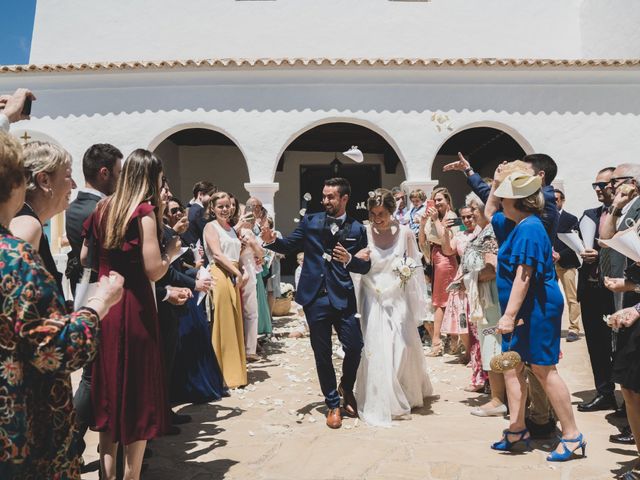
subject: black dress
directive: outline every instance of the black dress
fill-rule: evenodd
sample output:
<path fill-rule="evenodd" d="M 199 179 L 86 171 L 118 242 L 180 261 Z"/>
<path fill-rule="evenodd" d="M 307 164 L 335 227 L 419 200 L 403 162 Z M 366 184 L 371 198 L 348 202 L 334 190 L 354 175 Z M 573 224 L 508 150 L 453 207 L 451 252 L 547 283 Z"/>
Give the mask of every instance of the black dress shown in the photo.
<path fill-rule="evenodd" d="M 58 271 L 50 249 L 48 238 L 44 232 L 44 227 L 33 209 L 25 202 L 22 208 L 14 217 L 27 216 L 35 218 L 41 225 L 41 234 L 38 251 L 39 254 L 47 271 L 52 275 L 58 287 L 59 293 L 64 296 L 63 292 L 62 283 L 63 275 Z"/>

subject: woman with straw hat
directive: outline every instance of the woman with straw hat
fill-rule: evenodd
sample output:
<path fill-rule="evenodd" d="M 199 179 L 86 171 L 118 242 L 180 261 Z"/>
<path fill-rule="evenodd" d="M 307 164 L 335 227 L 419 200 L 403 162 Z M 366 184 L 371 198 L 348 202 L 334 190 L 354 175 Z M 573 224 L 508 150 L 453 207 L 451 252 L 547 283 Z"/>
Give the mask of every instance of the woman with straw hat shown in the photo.
<path fill-rule="evenodd" d="M 555 277 L 551 243 L 539 217 L 544 207 L 544 201 L 541 191 L 541 178 L 521 171 L 514 171 L 500 181 L 505 163 L 496 170 L 490 196 L 485 207 L 486 218 L 490 218 L 499 244 L 497 282 L 502 314 L 498 324 L 498 331 L 503 334 L 503 351 L 514 350 L 523 360 L 513 368 L 504 371 L 510 414 L 510 426 L 503 433 L 503 438 L 491 446 L 494 450 L 508 451 L 522 441 L 529 447 L 530 436 L 525 424 L 526 386 L 522 361 L 528 363 L 536 377 L 540 381 L 561 424 L 562 434 L 558 447 L 547 457 L 547 461 L 565 461 L 570 459 L 576 450 L 581 449 L 584 457 L 586 443 L 575 422 L 568 388 L 558 373 L 556 367 L 559 357 L 562 309 L 564 302 Z"/>

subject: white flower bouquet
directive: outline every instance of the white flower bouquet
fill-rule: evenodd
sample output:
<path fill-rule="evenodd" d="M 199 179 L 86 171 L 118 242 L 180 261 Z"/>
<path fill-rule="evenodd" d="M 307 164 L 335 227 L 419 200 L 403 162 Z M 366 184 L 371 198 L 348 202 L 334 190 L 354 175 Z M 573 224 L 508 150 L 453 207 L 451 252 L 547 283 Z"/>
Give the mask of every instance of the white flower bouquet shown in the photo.
<path fill-rule="evenodd" d="M 281 282 L 280 285 L 281 298 L 293 298 L 294 293 L 294 289 L 293 285 L 289 283 L 285 283 Z"/>
<path fill-rule="evenodd" d="M 406 256 L 406 252 L 403 257 L 395 262 L 393 271 L 398 277 L 400 281 L 400 286 L 404 289 L 406 285 L 415 273 L 417 269 L 421 268 L 421 266 L 411 258 Z"/>

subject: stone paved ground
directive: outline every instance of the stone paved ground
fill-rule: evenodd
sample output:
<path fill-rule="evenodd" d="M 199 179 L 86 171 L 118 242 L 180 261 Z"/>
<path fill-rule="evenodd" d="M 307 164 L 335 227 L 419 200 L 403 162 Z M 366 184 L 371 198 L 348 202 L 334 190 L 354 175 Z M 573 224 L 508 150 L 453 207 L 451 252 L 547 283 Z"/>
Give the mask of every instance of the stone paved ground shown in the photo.
<path fill-rule="evenodd" d="M 628 468 L 637 455 L 633 447 L 609 444 L 607 435 L 618 432 L 614 424 L 620 422 L 606 413 L 577 413 L 578 424 L 588 440 L 587 458 L 560 464 L 550 464 L 544 459 L 553 442 L 537 442 L 534 450 L 525 454 L 502 454 L 489 449 L 490 443 L 499 439 L 501 430 L 507 427 L 507 420 L 502 418 L 477 418 L 469 414 L 469 408 L 485 401 L 483 395 L 464 393 L 470 371 L 450 356 L 427 360 L 437 397 L 407 420 L 399 422 L 391 428 L 373 428 L 353 419 L 346 419 L 341 430 L 333 431 L 324 426 L 325 408 L 320 394 L 308 338 L 292 339 L 286 335 L 298 322 L 293 318 L 276 319 L 276 337 L 267 344 L 265 360 L 250 366 L 250 386 L 233 392 L 231 397 L 206 405 L 182 405 L 176 410 L 193 416 L 193 422 L 183 426 L 180 436 L 166 437 L 152 442 L 153 454 L 143 478 L 156 480 L 267 479 L 323 480 L 328 479 L 417 479 L 460 480 L 495 479 L 504 480 L 607 479 Z M 591 396 L 592 381 L 585 343 L 584 339 L 570 344 L 562 342 L 564 357 L 560 365 L 561 374 L 568 383 L 575 403 Z M 95 466 L 97 434 L 89 433 L 85 460 Z M 97 472 L 89 472 L 82 478 L 97 479 Z"/>

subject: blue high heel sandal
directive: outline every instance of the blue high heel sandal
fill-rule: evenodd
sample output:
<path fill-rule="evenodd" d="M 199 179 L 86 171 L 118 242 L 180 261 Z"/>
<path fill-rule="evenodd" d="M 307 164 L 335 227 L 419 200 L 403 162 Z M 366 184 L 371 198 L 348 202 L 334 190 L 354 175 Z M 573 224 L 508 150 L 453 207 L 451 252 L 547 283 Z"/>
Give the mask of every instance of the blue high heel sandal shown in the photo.
<path fill-rule="evenodd" d="M 559 453 L 556 451 L 551 452 L 547 457 L 547 461 L 554 462 L 560 462 L 569 460 L 573 455 L 576 450 L 581 449 L 582 457 L 586 457 L 586 446 L 587 444 L 583 437 L 581 433 L 576 438 L 572 439 L 564 439 L 560 438 L 560 443 L 563 448 L 563 452 Z M 576 443 L 577 441 L 578 445 L 572 450 L 567 449 L 567 443 Z"/>
<path fill-rule="evenodd" d="M 500 451 L 509 451 L 517 444 L 521 442 L 525 442 L 526 449 L 530 449 L 530 443 L 531 439 L 530 437 L 524 438 L 527 433 L 528 435 L 528 429 L 525 428 L 524 430 L 516 432 L 512 432 L 508 430 L 503 430 L 503 438 L 498 442 L 492 444 L 491 447 L 492 449 Z M 516 440 L 512 442 L 508 440 L 508 435 L 519 435 L 520 437 Z"/>

